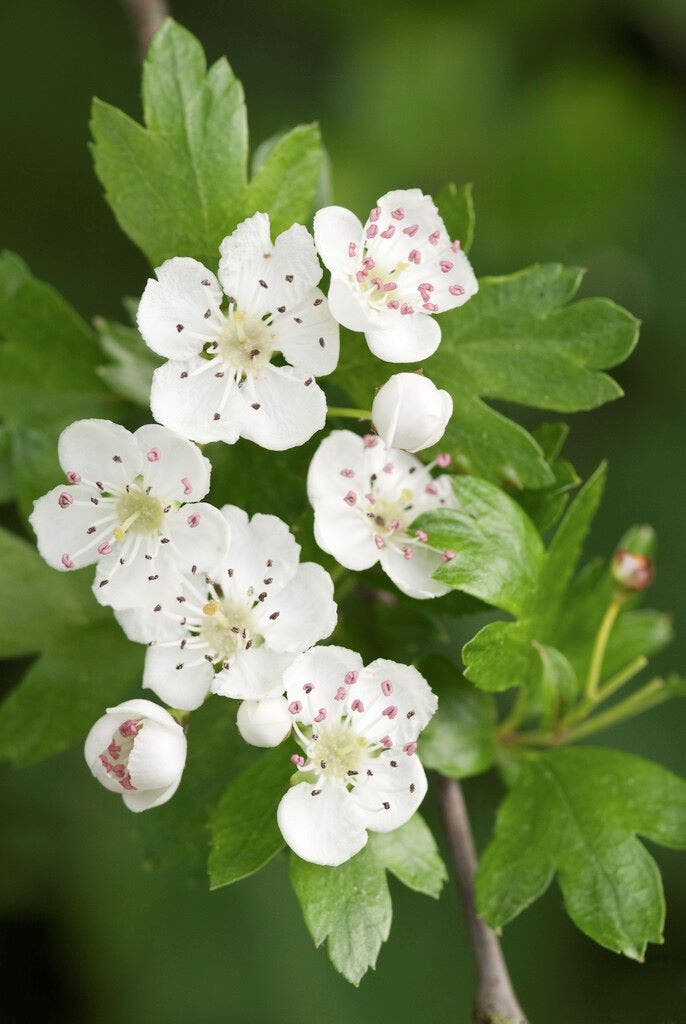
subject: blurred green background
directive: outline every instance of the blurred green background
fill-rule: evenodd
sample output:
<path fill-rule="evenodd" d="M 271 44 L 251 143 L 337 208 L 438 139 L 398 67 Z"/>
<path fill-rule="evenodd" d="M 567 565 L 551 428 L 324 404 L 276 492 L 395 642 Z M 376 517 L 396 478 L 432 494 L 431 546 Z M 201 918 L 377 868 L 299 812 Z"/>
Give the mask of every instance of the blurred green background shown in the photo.
<path fill-rule="evenodd" d="M 659 572 L 651 603 L 674 611 L 678 638 L 657 667 L 685 668 L 684 441 L 686 287 L 682 270 L 686 212 L 686 9 L 680 0 L 467 2 L 413 3 L 222 2 L 178 0 L 172 11 L 203 43 L 212 59 L 226 52 L 246 90 L 254 145 L 283 126 L 319 118 L 333 162 L 335 200 L 364 214 L 384 190 L 418 184 L 431 191 L 448 179 L 476 183 L 477 231 L 472 259 L 479 274 L 510 272 L 536 260 L 559 259 L 588 267 L 585 294 L 608 294 L 645 320 L 640 349 L 617 374 L 628 398 L 597 412 L 573 417 L 569 452 L 584 477 L 607 455 L 611 468 L 606 501 L 591 538 L 591 553 L 607 552 L 629 522 L 651 521 L 660 537 Z M 394 885 L 394 928 L 378 967 L 355 991 L 333 973 L 323 953 L 314 951 L 287 883 L 285 857 L 237 887 L 211 894 L 179 872 L 147 873 L 123 807 L 92 783 L 78 751 L 21 773 L 1 772 L 0 903 L 3 980 L 0 1010 L 2 1022 L 227 1022 L 279 1024 L 397 1021 L 468 1022 L 472 987 L 471 964 L 454 895 L 448 889 L 438 905 Z M 86 146 L 90 98 L 94 93 L 138 116 L 139 71 L 128 23 L 113 0 L 27 1 L 0 9 L 3 190 L 2 244 L 24 256 L 36 274 L 54 284 L 86 315 L 120 315 L 120 296 L 140 294 L 147 272 L 143 259 L 118 230 L 101 196 Z M 632 963 L 592 945 L 566 919 L 556 887 L 506 930 L 504 944 L 521 999 L 534 1024 L 677 1024 L 686 1020 L 686 893 L 684 861 L 663 849 L 656 851 L 669 898 L 665 948 L 651 948 L 645 966 Z M 685 706 L 670 704 L 606 736 L 608 743 L 655 758 L 686 774 Z M 465 787 L 481 842 L 488 835 L 501 784 L 491 777 Z"/>

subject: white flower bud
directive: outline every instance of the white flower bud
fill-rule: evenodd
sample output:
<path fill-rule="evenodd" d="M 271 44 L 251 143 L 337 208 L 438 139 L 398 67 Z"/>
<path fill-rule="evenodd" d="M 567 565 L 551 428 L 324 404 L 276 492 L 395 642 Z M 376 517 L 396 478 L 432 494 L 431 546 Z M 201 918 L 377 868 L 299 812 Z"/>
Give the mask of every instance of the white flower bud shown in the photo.
<path fill-rule="evenodd" d="M 400 373 L 392 376 L 379 390 L 372 405 L 372 419 L 378 433 L 387 447 L 400 449 L 410 452 L 416 452 L 436 444 L 442 437 L 453 410 L 452 398 L 446 391 L 438 389 L 428 377 L 414 373 Z"/>
<path fill-rule="evenodd" d="M 171 798 L 180 783 L 186 759 L 186 738 L 182 728 L 165 709 L 147 699 L 133 699 L 108 710 L 93 726 L 85 742 L 84 753 L 87 764 L 95 778 L 111 791 L 120 793 L 127 807 L 136 812 L 161 805 Z"/>
<path fill-rule="evenodd" d="M 244 740 L 250 744 L 260 747 L 276 747 L 284 740 L 291 730 L 292 718 L 288 711 L 287 703 L 282 696 L 265 698 L 260 700 L 245 700 L 240 704 L 237 715 L 237 725 L 240 733 Z"/>

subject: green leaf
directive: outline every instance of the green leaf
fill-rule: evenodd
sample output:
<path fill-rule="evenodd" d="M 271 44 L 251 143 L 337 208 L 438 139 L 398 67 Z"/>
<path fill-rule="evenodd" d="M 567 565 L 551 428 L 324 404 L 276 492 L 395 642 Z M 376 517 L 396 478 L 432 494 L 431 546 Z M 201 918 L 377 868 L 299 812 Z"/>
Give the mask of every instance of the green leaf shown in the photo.
<path fill-rule="evenodd" d="M 58 753 L 83 740 L 96 719 L 103 715 L 107 706 L 115 705 L 139 691 L 143 668 L 144 648 L 128 641 L 114 621 L 101 621 L 66 630 L 46 647 L 42 656 L 28 669 L 21 682 L 0 705 L 0 759 L 9 761 L 16 767 L 28 765 Z"/>
<path fill-rule="evenodd" d="M 131 828 L 144 850 L 146 869 L 171 870 L 177 884 L 179 869 L 190 879 L 206 884 L 210 834 L 208 823 L 228 779 L 237 776 L 255 753 L 240 736 L 235 724 L 235 704 L 220 697 L 211 697 L 198 709 L 191 713 L 187 724 L 188 742 L 187 760 L 180 785 L 172 800 L 148 814 L 135 815 Z"/>
<path fill-rule="evenodd" d="M 248 211 L 269 211 L 273 238 L 296 222 L 306 222 L 310 220 L 322 170 L 322 152 L 320 131 L 317 124 L 296 127 L 285 135 L 272 147 L 254 175 L 248 187 L 245 203 Z"/>
<path fill-rule="evenodd" d="M 436 196 L 436 204 L 451 239 L 460 241 L 462 251 L 468 253 L 471 247 L 474 235 L 475 213 L 473 198 L 473 187 L 470 182 L 459 188 L 454 183 L 449 183 Z"/>
<path fill-rule="evenodd" d="M 36 654 L 67 629 L 85 626 L 93 616 L 106 614 L 95 602 L 90 590 L 90 572 L 66 574 L 57 572 L 46 564 L 31 544 L 0 527 L 0 658 L 14 658 Z"/>
<path fill-rule="evenodd" d="M 637 342 L 638 323 L 629 313 L 605 299 L 585 299 L 567 306 L 580 285 L 582 271 L 553 264 L 536 265 L 509 276 L 480 279 L 480 291 L 462 307 L 439 316 L 443 337 L 436 354 L 422 364 L 426 374 L 453 395 L 454 413 L 440 446 L 452 453 L 458 469 L 519 490 L 551 487 L 556 479 L 539 443 L 524 429 L 484 403 L 484 399 L 502 400 L 565 413 L 590 409 L 622 395 L 619 386 L 602 371 L 625 360 Z M 353 405 L 366 408 L 375 389 L 385 381 L 386 371 L 372 356 L 362 338 L 346 345 L 347 356 L 331 379 L 348 394 Z"/>
<path fill-rule="evenodd" d="M 407 823 L 394 831 L 385 833 L 376 832 L 369 835 L 369 843 L 379 862 L 409 888 L 434 898 L 438 898 L 448 876 L 444 863 L 438 851 L 434 837 L 420 814 L 416 813 Z"/>
<path fill-rule="evenodd" d="M 559 423 L 543 423 L 531 433 L 540 445 L 553 475 L 553 481 L 545 488 L 533 490 L 523 490 L 515 492 L 514 496 L 532 521 L 540 533 L 544 533 L 556 523 L 566 507 L 570 493 L 581 481 L 571 463 L 559 456 L 569 432 L 568 425 Z"/>
<path fill-rule="evenodd" d="M 192 34 L 168 19 L 152 40 L 143 69 L 143 127 L 122 112 L 98 99 L 94 101 L 91 122 L 95 168 L 109 203 L 122 229 L 155 266 L 176 255 L 192 256 L 213 267 L 217 264 L 219 243 L 243 219 L 260 209 L 273 215 L 277 233 L 297 219 L 305 219 L 312 207 L 321 165 L 318 130 L 315 125 L 294 129 L 273 148 L 249 186 L 247 175 L 248 131 L 243 89 L 223 57 L 208 69 L 202 47 Z"/>
<path fill-rule="evenodd" d="M 568 913 L 580 929 L 603 946 L 636 959 L 642 959 L 648 942 L 661 942 L 664 919 L 664 900 L 658 868 L 635 834 L 674 848 L 686 848 L 686 783 L 656 764 L 627 754 L 595 748 L 553 750 L 532 760 L 522 768 L 519 779 L 499 810 L 494 837 L 482 857 L 476 882 L 478 912 L 494 928 L 502 927 L 545 891 L 556 872 Z"/>
<path fill-rule="evenodd" d="M 11 460 L 11 436 L 8 428 L 4 425 L 0 424 L 0 505 L 8 503 L 14 500 L 16 493 L 15 485 L 13 479 Z"/>
<path fill-rule="evenodd" d="M 419 749 L 422 762 L 426 768 L 434 769 L 444 775 L 458 779 L 479 774 L 489 768 L 494 761 L 496 749 L 496 707 L 492 698 L 464 682 L 456 668 L 445 659 L 434 656 L 421 662 L 421 670 L 439 699 L 438 709 L 421 736 Z"/>
<path fill-rule="evenodd" d="M 150 394 L 153 371 L 164 361 L 145 345 L 137 329 L 98 317 L 95 322 L 102 348 L 112 362 L 99 366 L 97 371 L 100 377 L 114 393 L 149 410 Z"/>
<path fill-rule="evenodd" d="M 558 615 L 559 608 L 580 557 L 583 545 L 603 494 L 606 476 L 606 466 L 603 462 L 580 490 L 557 530 L 548 548 L 539 581 L 538 610 L 543 619 L 549 621 Z"/>
<path fill-rule="evenodd" d="M 539 655 L 541 663 L 541 671 L 538 686 L 538 699 L 541 715 L 541 726 L 545 729 L 551 729 L 560 716 L 572 705 L 579 692 L 579 685 L 574 669 L 563 653 L 553 647 L 544 645 L 534 641 L 534 646 Z"/>
<path fill-rule="evenodd" d="M 462 655 L 465 666 L 465 677 L 483 690 L 494 692 L 525 685 L 536 677 L 540 671 L 540 662 L 533 644 L 529 628 L 518 622 L 495 622 L 487 625 L 463 647 Z"/>
<path fill-rule="evenodd" d="M 241 774 L 234 778 L 225 790 L 211 818 L 212 845 L 208 863 L 211 889 L 233 883 L 257 871 L 283 848 L 284 842 L 276 820 L 277 807 L 288 787 L 293 767 L 283 747 L 278 747 L 263 754 Z"/>
<path fill-rule="evenodd" d="M 356 986 L 370 967 L 375 967 L 381 944 L 388 939 L 392 917 L 392 906 L 384 868 L 369 845 L 352 859 L 337 868 L 324 867 L 306 862 L 293 855 L 290 862 L 291 883 L 302 908 L 305 923 L 317 947 L 326 941 L 328 954 L 334 968 Z"/>
<path fill-rule="evenodd" d="M 429 543 L 438 549 L 451 549 L 456 556 L 441 566 L 434 575 L 438 580 L 518 616 L 524 616 L 530 608 L 544 554 L 542 541 L 528 518 L 517 504 L 494 485 L 480 479 L 455 477 L 452 484 L 459 503 L 458 509 L 442 509 L 420 516 L 416 524 L 429 533 Z"/>

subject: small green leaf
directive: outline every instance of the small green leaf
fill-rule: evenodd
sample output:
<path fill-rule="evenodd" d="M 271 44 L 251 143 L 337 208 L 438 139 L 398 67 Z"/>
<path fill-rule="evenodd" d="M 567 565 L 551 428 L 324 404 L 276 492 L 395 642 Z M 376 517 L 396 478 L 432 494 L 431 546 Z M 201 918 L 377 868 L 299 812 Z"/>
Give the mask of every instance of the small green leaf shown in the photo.
<path fill-rule="evenodd" d="M 306 862 L 293 855 L 290 862 L 291 882 L 302 909 L 305 922 L 317 947 L 326 941 L 328 955 L 335 969 L 354 985 L 358 985 L 367 970 L 375 967 L 381 944 L 388 939 L 392 917 L 392 905 L 384 868 L 369 845 L 352 859 L 337 868 L 324 867 Z"/>
<path fill-rule="evenodd" d="M 311 218 L 313 207 L 322 169 L 322 152 L 320 132 L 317 124 L 296 127 L 285 135 L 271 148 L 255 173 L 248 187 L 246 198 L 246 208 L 250 210 L 270 211 L 272 238 L 287 229 L 295 222 L 308 222 Z"/>
<path fill-rule="evenodd" d="M 99 366 L 97 371 L 100 377 L 114 393 L 147 409 L 150 403 L 150 392 L 153 372 L 163 361 L 145 345 L 138 331 L 134 328 L 101 318 L 97 318 L 95 324 L 103 351 L 112 361 L 105 365 Z"/>
<path fill-rule="evenodd" d="M 212 845 L 208 863 L 211 889 L 215 889 L 232 883 L 257 871 L 283 848 L 284 842 L 277 824 L 276 813 L 279 802 L 287 790 L 293 767 L 283 747 L 278 747 L 263 754 L 241 774 L 234 778 L 225 790 L 211 818 Z"/>
<path fill-rule="evenodd" d="M 551 729 L 564 712 L 570 707 L 578 695 L 579 685 L 574 669 L 564 654 L 555 648 L 534 642 L 534 646 L 540 656 L 541 670 L 538 685 L 538 701 L 541 714 L 541 726 L 545 729 Z"/>
<path fill-rule="evenodd" d="M 449 183 L 436 196 L 436 205 L 443 220 L 451 240 L 459 240 L 462 251 L 468 253 L 471 247 L 474 235 L 475 213 L 473 198 L 473 187 L 471 183 L 466 184 L 459 188 L 454 183 Z"/>
<path fill-rule="evenodd" d="M 546 622 L 557 617 L 561 603 L 580 557 L 583 545 L 602 497 L 606 476 L 606 466 L 603 462 L 586 482 L 565 515 L 548 548 L 541 573 L 538 600 L 540 617 Z"/>
<path fill-rule="evenodd" d="M 259 209 L 272 215 L 274 233 L 310 215 L 322 163 L 317 126 L 297 127 L 274 146 L 249 186 L 247 172 L 248 138 L 247 118 L 242 87 L 223 57 L 208 69 L 202 47 L 192 34 L 171 20 L 167 20 L 152 41 L 143 69 L 143 108 L 145 127 L 105 102 L 94 100 L 91 123 L 95 169 L 119 225 L 155 266 L 176 255 L 192 256 L 213 268 L 217 266 L 219 243 L 239 222 Z"/>
<path fill-rule="evenodd" d="M 499 810 L 494 837 L 483 855 L 476 879 L 478 913 L 494 928 L 502 927 L 545 891 L 556 872 L 568 913 L 580 929 L 602 945 L 636 959 L 642 959 L 648 942 L 661 942 L 664 917 L 664 900 L 658 868 L 635 834 L 674 848 L 686 848 L 686 783 L 660 766 L 631 755 L 595 748 L 561 748 L 530 760 L 523 768 L 515 785 Z"/>
<path fill-rule="evenodd" d="M 543 544 L 533 525 L 517 504 L 497 487 L 483 480 L 467 477 L 455 477 L 452 482 L 460 506 L 456 509 L 441 509 L 421 516 L 416 523 L 429 534 L 429 543 L 436 548 L 453 550 L 456 556 L 441 566 L 434 575 L 438 580 L 518 616 L 526 615 L 531 605 L 544 555 Z"/>
<path fill-rule="evenodd" d="M 58 753 L 83 740 L 95 720 L 103 715 L 107 706 L 115 705 L 139 691 L 143 667 L 144 648 L 129 642 L 115 622 L 105 621 L 66 630 L 46 647 L 43 654 L 29 669 L 20 683 L 0 705 L 0 759 L 11 761 L 16 766 L 25 766 Z"/>
<path fill-rule="evenodd" d="M 481 689 L 494 692 L 525 685 L 540 674 L 540 663 L 528 628 L 520 622 L 495 622 L 487 625 L 462 649 L 462 656 L 465 666 L 465 677 Z"/>
<path fill-rule="evenodd" d="M 403 826 L 387 833 L 373 832 L 369 834 L 369 842 L 379 862 L 409 888 L 434 898 L 438 898 L 447 878 L 447 871 L 437 848 L 433 834 L 420 815 L 417 813 Z"/>
<path fill-rule="evenodd" d="M 496 741 L 496 708 L 492 698 L 464 682 L 456 668 L 443 658 L 432 657 L 421 663 L 421 670 L 439 697 L 438 710 L 420 737 L 420 757 L 425 767 L 436 770 L 447 776 L 458 779 L 479 774 L 489 768 L 495 759 Z"/>

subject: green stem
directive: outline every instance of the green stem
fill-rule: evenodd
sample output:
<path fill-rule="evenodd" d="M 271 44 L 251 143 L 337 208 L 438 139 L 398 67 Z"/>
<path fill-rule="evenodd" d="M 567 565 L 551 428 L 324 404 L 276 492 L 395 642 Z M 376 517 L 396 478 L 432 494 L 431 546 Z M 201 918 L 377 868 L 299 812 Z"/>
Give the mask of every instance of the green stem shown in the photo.
<path fill-rule="evenodd" d="M 514 732 L 524 717 L 526 713 L 528 701 L 528 693 L 526 687 L 521 686 L 518 691 L 517 695 L 509 714 L 501 721 L 500 735 L 504 736 Z"/>
<path fill-rule="evenodd" d="M 599 690 L 595 699 L 584 699 L 571 710 L 564 718 L 563 725 L 569 726 L 585 719 L 595 706 L 605 701 L 624 685 L 638 674 L 648 663 L 648 659 L 640 655 L 608 680 Z"/>
<path fill-rule="evenodd" d="M 610 635 L 622 605 L 626 599 L 626 593 L 618 592 L 613 598 L 608 607 L 602 620 L 594 644 L 585 689 L 585 697 L 594 703 L 598 698 L 598 685 L 601 675 L 603 662 Z"/>
<path fill-rule="evenodd" d="M 607 710 L 592 716 L 572 728 L 563 728 L 551 733 L 537 730 L 516 734 L 507 740 L 511 744 L 548 747 L 577 741 L 626 720 L 662 703 L 671 697 L 662 678 L 656 677 L 639 690 Z"/>
<path fill-rule="evenodd" d="M 345 407 L 333 407 L 329 406 L 327 410 L 327 416 L 331 418 L 352 418 L 360 420 L 371 420 L 371 411 L 357 408 Z"/>

